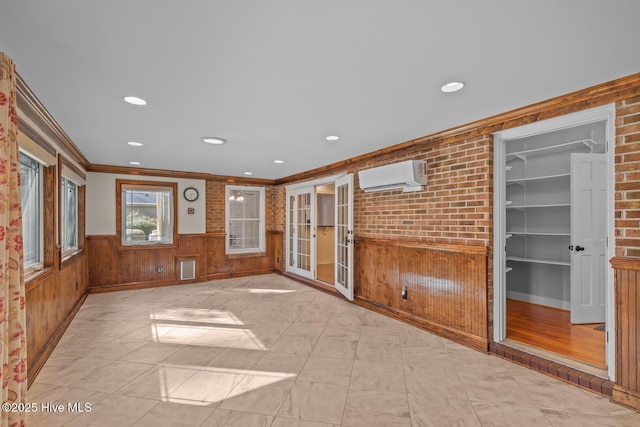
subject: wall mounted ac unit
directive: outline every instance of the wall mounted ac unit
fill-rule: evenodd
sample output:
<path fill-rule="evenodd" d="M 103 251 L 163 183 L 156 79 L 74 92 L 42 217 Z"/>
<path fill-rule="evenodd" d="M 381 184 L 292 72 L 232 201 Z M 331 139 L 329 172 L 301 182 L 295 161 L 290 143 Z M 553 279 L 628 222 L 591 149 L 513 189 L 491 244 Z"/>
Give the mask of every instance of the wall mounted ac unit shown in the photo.
<path fill-rule="evenodd" d="M 359 171 L 359 183 L 361 188 L 366 192 L 370 192 L 397 189 L 401 189 L 405 192 L 420 191 L 427 182 L 427 161 L 409 160 L 401 162 L 365 170 Z"/>

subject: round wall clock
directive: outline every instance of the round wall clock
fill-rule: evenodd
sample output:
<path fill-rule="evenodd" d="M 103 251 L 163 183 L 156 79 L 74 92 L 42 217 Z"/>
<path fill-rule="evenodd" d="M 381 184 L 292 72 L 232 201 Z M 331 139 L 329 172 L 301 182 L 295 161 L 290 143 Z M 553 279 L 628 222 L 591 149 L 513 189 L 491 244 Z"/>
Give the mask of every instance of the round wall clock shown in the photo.
<path fill-rule="evenodd" d="M 199 195 L 199 193 L 197 189 L 193 187 L 189 187 L 184 190 L 183 195 L 186 201 L 193 202 L 198 199 Z"/>

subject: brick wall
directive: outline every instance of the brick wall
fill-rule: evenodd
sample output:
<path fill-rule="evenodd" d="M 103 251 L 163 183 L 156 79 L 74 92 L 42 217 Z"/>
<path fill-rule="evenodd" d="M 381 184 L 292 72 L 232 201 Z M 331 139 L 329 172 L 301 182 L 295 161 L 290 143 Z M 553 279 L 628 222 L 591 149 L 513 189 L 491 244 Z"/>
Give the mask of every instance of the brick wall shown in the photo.
<path fill-rule="evenodd" d="M 372 193 L 365 193 L 357 188 L 355 199 L 355 234 L 364 237 L 389 238 L 400 238 L 404 237 L 417 238 L 427 242 L 481 246 L 488 246 L 492 235 L 492 142 L 489 134 L 470 140 L 462 139 L 458 141 L 424 147 L 416 147 L 414 151 L 373 164 L 366 164 L 367 168 L 409 159 L 426 160 L 428 167 L 428 183 L 423 191 L 412 193 L 404 193 L 400 190 Z"/>
<path fill-rule="evenodd" d="M 616 140 L 615 163 L 615 221 L 616 255 L 621 256 L 640 257 L 640 96 L 618 102 L 616 106 Z"/>

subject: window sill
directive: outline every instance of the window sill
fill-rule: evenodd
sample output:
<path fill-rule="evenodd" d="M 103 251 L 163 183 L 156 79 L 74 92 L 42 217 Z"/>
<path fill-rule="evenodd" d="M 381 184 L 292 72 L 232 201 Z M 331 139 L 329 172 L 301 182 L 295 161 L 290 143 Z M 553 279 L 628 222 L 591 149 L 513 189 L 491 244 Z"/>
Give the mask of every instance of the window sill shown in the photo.
<path fill-rule="evenodd" d="M 72 252 L 67 253 L 62 255 L 61 259 L 60 268 L 61 269 L 72 261 L 77 257 L 82 256 L 80 255 L 84 254 L 84 249 L 82 248 L 83 249 L 78 249 Z"/>
<path fill-rule="evenodd" d="M 162 243 L 146 244 L 126 245 L 122 245 L 118 240 L 116 244 L 118 251 L 141 250 L 156 249 L 174 249 L 179 246 L 175 243 L 166 244 Z"/>
<path fill-rule="evenodd" d="M 231 253 L 227 253 L 225 254 L 228 260 L 229 259 L 235 259 L 248 258 L 263 257 L 267 256 L 267 255 L 266 251 L 258 251 L 257 252 L 253 252 Z"/>
<path fill-rule="evenodd" d="M 54 272 L 54 267 L 43 267 L 37 269 L 33 268 L 25 270 L 24 275 L 25 289 L 25 293 L 32 289 L 36 287 L 41 283 Z"/>

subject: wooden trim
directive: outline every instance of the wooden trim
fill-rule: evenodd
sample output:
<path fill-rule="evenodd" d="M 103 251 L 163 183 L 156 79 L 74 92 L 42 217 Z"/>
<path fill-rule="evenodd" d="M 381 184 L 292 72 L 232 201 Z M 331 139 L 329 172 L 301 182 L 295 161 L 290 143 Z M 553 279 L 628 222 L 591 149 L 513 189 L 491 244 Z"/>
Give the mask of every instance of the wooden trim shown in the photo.
<path fill-rule="evenodd" d="M 62 337 L 88 296 L 85 292 L 76 303 L 67 317 L 58 327 L 48 340 L 46 344 L 33 358 L 29 366 L 28 373 L 28 387 L 30 387 Z"/>
<path fill-rule="evenodd" d="M 145 181 L 132 180 L 116 179 L 116 241 L 116 246 L 117 250 L 131 250 L 156 249 L 177 248 L 178 244 L 178 190 L 178 186 L 176 182 L 167 182 Z M 172 208 L 173 210 L 173 218 L 172 243 L 168 244 L 152 244 L 130 245 L 123 245 L 121 240 L 122 234 L 122 185 L 150 186 L 157 187 L 159 186 L 172 188 L 173 194 Z"/>
<path fill-rule="evenodd" d="M 264 270 L 243 271 L 237 272 L 233 272 L 213 273 L 206 276 L 208 280 L 216 280 L 232 278 L 242 277 L 264 275 L 276 273 L 276 269 L 262 269 Z"/>
<path fill-rule="evenodd" d="M 121 284 L 111 284 L 107 285 L 93 286 L 89 287 L 88 292 L 90 294 L 99 293 L 103 293 L 127 290 L 135 290 L 152 288 L 168 286 L 173 286 L 181 283 L 180 280 L 166 280 L 162 281 L 154 281 L 136 282 L 132 282 Z"/>
<path fill-rule="evenodd" d="M 356 237 L 356 244 L 360 241 L 388 246 L 396 247 L 415 248 L 440 251 L 461 253 L 477 255 L 488 255 L 489 248 L 485 246 L 476 246 L 438 243 L 417 239 L 404 238 L 398 239 L 387 239 L 363 237 Z"/>
<path fill-rule="evenodd" d="M 60 154 L 58 157 L 58 164 L 60 165 L 59 169 L 62 173 L 63 172 L 63 168 L 67 168 L 84 180 L 86 180 L 86 173 L 80 169 L 73 163 Z"/>
<path fill-rule="evenodd" d="M 99 164 L 90 164 L 87 169 L 89 172 L 147 176 L 155 176 L 173 178 L 190 179 L 194 179 L 242 184 L 274 185 L 276 181 L 264 179 L 226 176 L 195 172 L 174 171 L 168 170 L 145 168 L 139 168 L 120 166 L 115 166 Z"/>
<path fill-rule="evenodd" d="M 625 270 L 640 271 L 640 258 L 635 258 L 618 256 L 611 259 L 610 261 L 612 268 L 616 269 Z"/>
<path fill-rule="evenodd" d="M 611 397 L 613 402 L 623 405 L 632 409 L 636 411 L 640 411 L 640 392 L 623 387 L 616 384 L 614 385 Z"/>
<path fill-rule="evenodd" d="M 401 151 L 410 149 L 415 150 L 417 146 L 434 145 L 444 143 L 464 137 L 471 138 L 492 133 L 511 128 L 567 114 L 576 110 L 582 110 L 640 95 L 640 72 L 625 77 L 570 93 L 509 111 L 401 143 L 314 169 L 285 177 L 276 180 L 276 186 L 310 179 L 322 175 L 346 170 L 354 164 L 360 164 L 384 156 L 396 154 Z"/>
<path fill-rule="evenodd" d="M 25 123 L 19 122 L 19 131 L 33 141 L 45 151 L 51 155 L 57 158 L 57 153 L 56 148 L 44 139 L 27 124 Z"/>
<path fill-rule="evenodd" d="M 615 384 L 611 381 L 577 369 L 537 356 L 532 355 L 524 351 L 491 341 L 490 344 L 490 353 L 496 356 L 513 362 L 550 376 L 608 397 L 612 397 L 612 391 Z"/>
<path fill-rule="evenodd" d="M 56 142 L 60 149 L 80 164 L 85 170 L 90 165 L 89 161 L 39 100 L 19 74 L 17 74 L 16 85 L 16 89 L 19 111 L 23 112 L 25 116 Z M 36 139 L 32 137 L 38 132 L 30 126 L 22 119 L 19 128 L 29 129 L 29 135 L 36 141 L 41 142 L 40 138 Z"/>
<path fill-rule="evenodd" d="M 88 240 L 115 240 L 116 236 L 114 234 L 110 234 L 108 235 L 87 235 L 86 238 Z"/>
<path fill-rule="evenodd" d="M 223 232 L 218 231 L 214 232 L 207 232 L 206 235 L 209 238 L 223 238 L 226 236 L 226 232 Z"/>
<path fill-rule="evenodd" d="M 29 292 L 33 289 L 39 287 L 49 279 L 55 275 L 55 269 L 52 267 L 44 267 L 41 271 L 35 272 L 28 277 L 29 278 L 25 277 L 25 293 Z"/>

